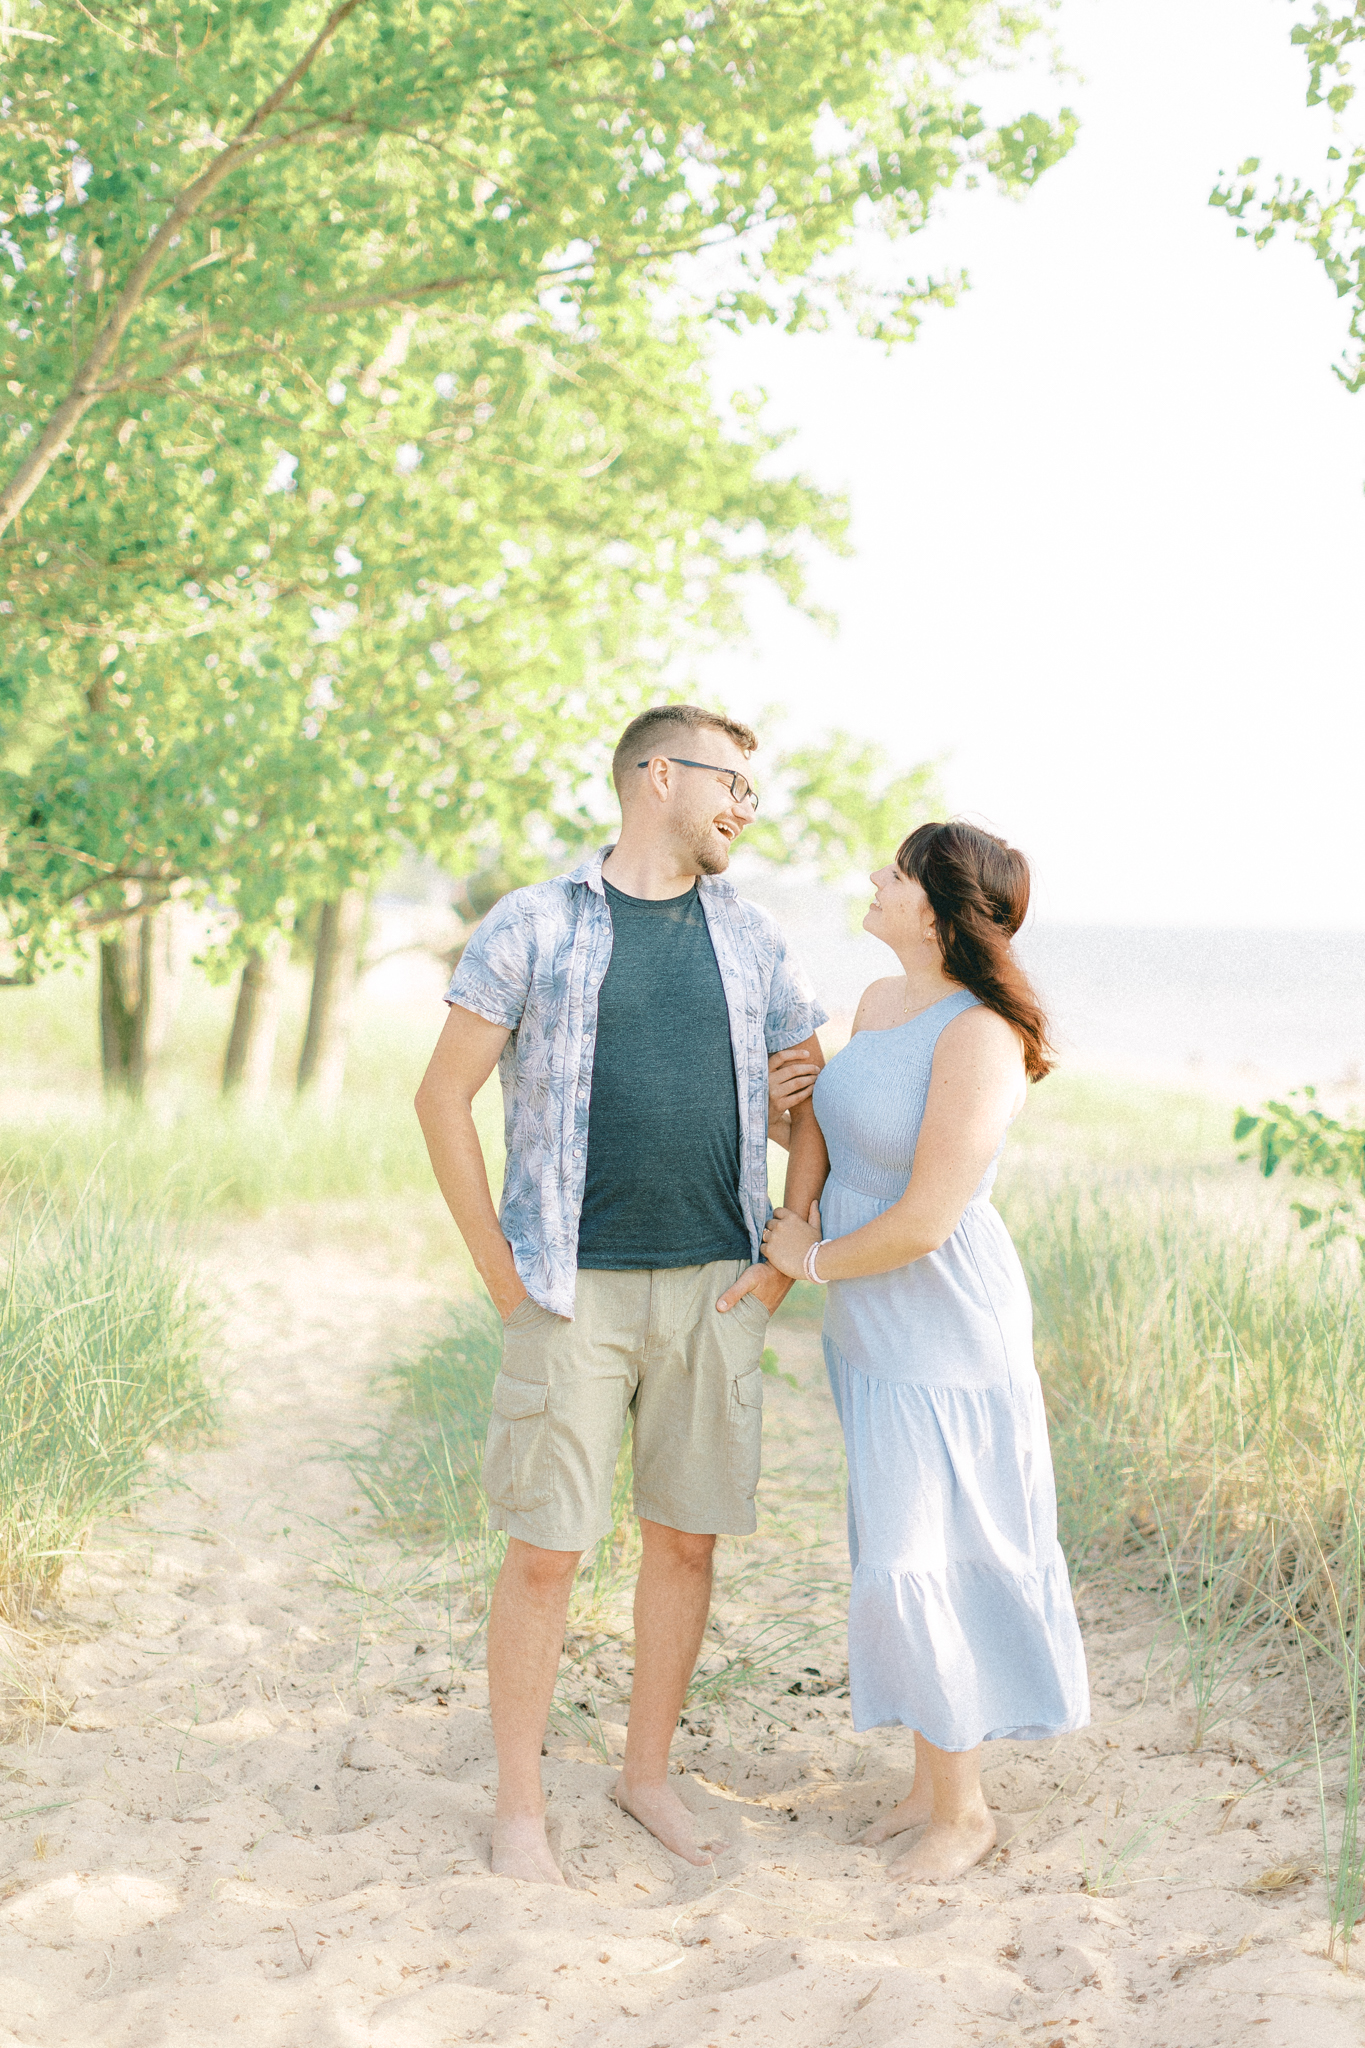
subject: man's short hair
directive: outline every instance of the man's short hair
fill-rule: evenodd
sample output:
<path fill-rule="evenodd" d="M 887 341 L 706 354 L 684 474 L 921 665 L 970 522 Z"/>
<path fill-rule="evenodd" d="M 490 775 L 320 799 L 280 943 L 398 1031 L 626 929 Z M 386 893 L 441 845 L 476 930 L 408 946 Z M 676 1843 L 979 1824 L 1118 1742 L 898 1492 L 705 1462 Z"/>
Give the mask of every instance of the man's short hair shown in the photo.
<path fill-rule="evenodd" d="M 626 727 L 613 753 L 612 776 L 618 797 L 624 805 L 633 786 L 632 778 L 639 762 L 676 745 L 695 756 L 697 745 L 693 735 L 709 730 L 724 733 L 747 758 L 757 749 L 759 742 L 753 730 L 738 720 L 700 707 L 683 704 L 663 704 L 639 713 Z"/>

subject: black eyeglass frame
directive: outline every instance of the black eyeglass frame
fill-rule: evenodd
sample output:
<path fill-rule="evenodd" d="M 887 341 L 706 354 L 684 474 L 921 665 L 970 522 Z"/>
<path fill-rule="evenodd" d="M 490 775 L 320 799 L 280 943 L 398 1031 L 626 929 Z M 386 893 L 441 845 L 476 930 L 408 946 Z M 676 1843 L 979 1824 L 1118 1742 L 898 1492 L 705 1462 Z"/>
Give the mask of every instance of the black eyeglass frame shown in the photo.
<path fill-rule="evenodd" d="M 737 803 L 750 799 L 755 815 L 759 806 L 759 794 L 747 777 L 738 771 L 731 771 L 717 765 L 678 757 L 662 757 L 674 765 L 685 765 L 712 772 L 730 783 L 732 798 Z M 647 768 L 652 757 L 636 762 L 639 769 Z M 744 785 L 744 794 L 740 794 L 739 783 Z"/>

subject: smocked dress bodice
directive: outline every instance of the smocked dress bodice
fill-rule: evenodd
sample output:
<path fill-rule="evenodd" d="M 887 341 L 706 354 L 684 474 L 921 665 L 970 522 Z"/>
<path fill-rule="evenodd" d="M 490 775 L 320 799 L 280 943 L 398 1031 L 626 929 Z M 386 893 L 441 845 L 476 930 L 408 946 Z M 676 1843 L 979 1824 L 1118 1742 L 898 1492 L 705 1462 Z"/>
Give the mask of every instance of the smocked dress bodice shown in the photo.
<path fill-rule="evenodd" d="M 814 1101 L 829 1155 L 831 1174 L 843 1189 L 887 1206 L 906 1192 L 927 1101 L 935 1049 L 942 1030 L 959 1015 L 978 1004 L 978 999 L 963 989 L 953 993 L 897 1027 L 859 1032 L 819 1075 Z M 999 1150 L 971 1199 L 975 1203 L 988 1198 L 996 1176 Z"/>
<path fill-rule="evenodd" d="M 945 1245 L 902 1268 L 853 1282 L 831 1282 L 824 1333 L 850 1356 L 876 1356 L 879 1377 L 921 1384 L 980 1386 L 1009 1382 L 1011 1371 L 1032 1371 L 1032 1310 L 1025 1279 L 1008 1232 L 990 1200 L 1004 1139 Z M 907 1190 L 927 1102 L 935 1050 L 942 1030 L 978 1000 L 964 989 L 951 994 L 899 1027 L 860 1033 L 821 1071 L 813 1102 L 830 1157 L 830 1173 L 821 1200 L 822 1229 L 827 1237 L 845 1236 L 895 1204 Z"/>

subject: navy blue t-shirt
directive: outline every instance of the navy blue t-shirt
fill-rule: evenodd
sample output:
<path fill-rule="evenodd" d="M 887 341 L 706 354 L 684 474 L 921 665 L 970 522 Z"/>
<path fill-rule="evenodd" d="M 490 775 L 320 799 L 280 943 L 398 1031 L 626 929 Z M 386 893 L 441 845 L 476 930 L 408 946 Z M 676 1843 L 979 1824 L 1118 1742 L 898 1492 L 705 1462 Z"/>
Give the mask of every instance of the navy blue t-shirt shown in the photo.
<path fill-rule="evenodd" d="M 725 994 L 697 888 L 665 900 L 638 900 L 603 880 L 613 926 L 613 953 L 599 994 L 584 1198 L 579 1231 L 578 1265 L 592 1270 L 637 1270 L 752 1256 L 739 1195 L 740 1135 L 737 1090 Z"/>

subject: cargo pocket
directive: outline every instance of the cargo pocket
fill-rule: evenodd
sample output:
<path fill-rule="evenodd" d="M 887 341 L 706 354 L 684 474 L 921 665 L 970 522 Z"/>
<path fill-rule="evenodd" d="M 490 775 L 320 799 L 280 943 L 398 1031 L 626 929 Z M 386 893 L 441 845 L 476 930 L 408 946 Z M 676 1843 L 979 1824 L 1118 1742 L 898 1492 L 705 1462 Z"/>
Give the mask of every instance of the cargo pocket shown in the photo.
<path fill-rule="evenodd" d="M 760 1474 L 763 1390 L 761 1370 L 756 1369 L 732 1379 L 729 1404 L 729 1473 L 731 1484 L 740 1497 L 747 1500 L 754 1497 Z"/>
<path fill-rule="evenodd" d="M 511 1331 L 532 1323 L 539 1317 L 549 1313 L 528 1293 L 519 1302 L 508 1317 L 502 1319 L 503 1331 Z"/>
<path fill-rule="evenodd" d="M 547 1502 L 552 1489 L 547 1384 L 514 1379 L 500 1373 L 494 1383 L 491 1415 L 482 1471 L 482 1483 L 489 1500 L 499 1507 L 522 1513 Z"/>

